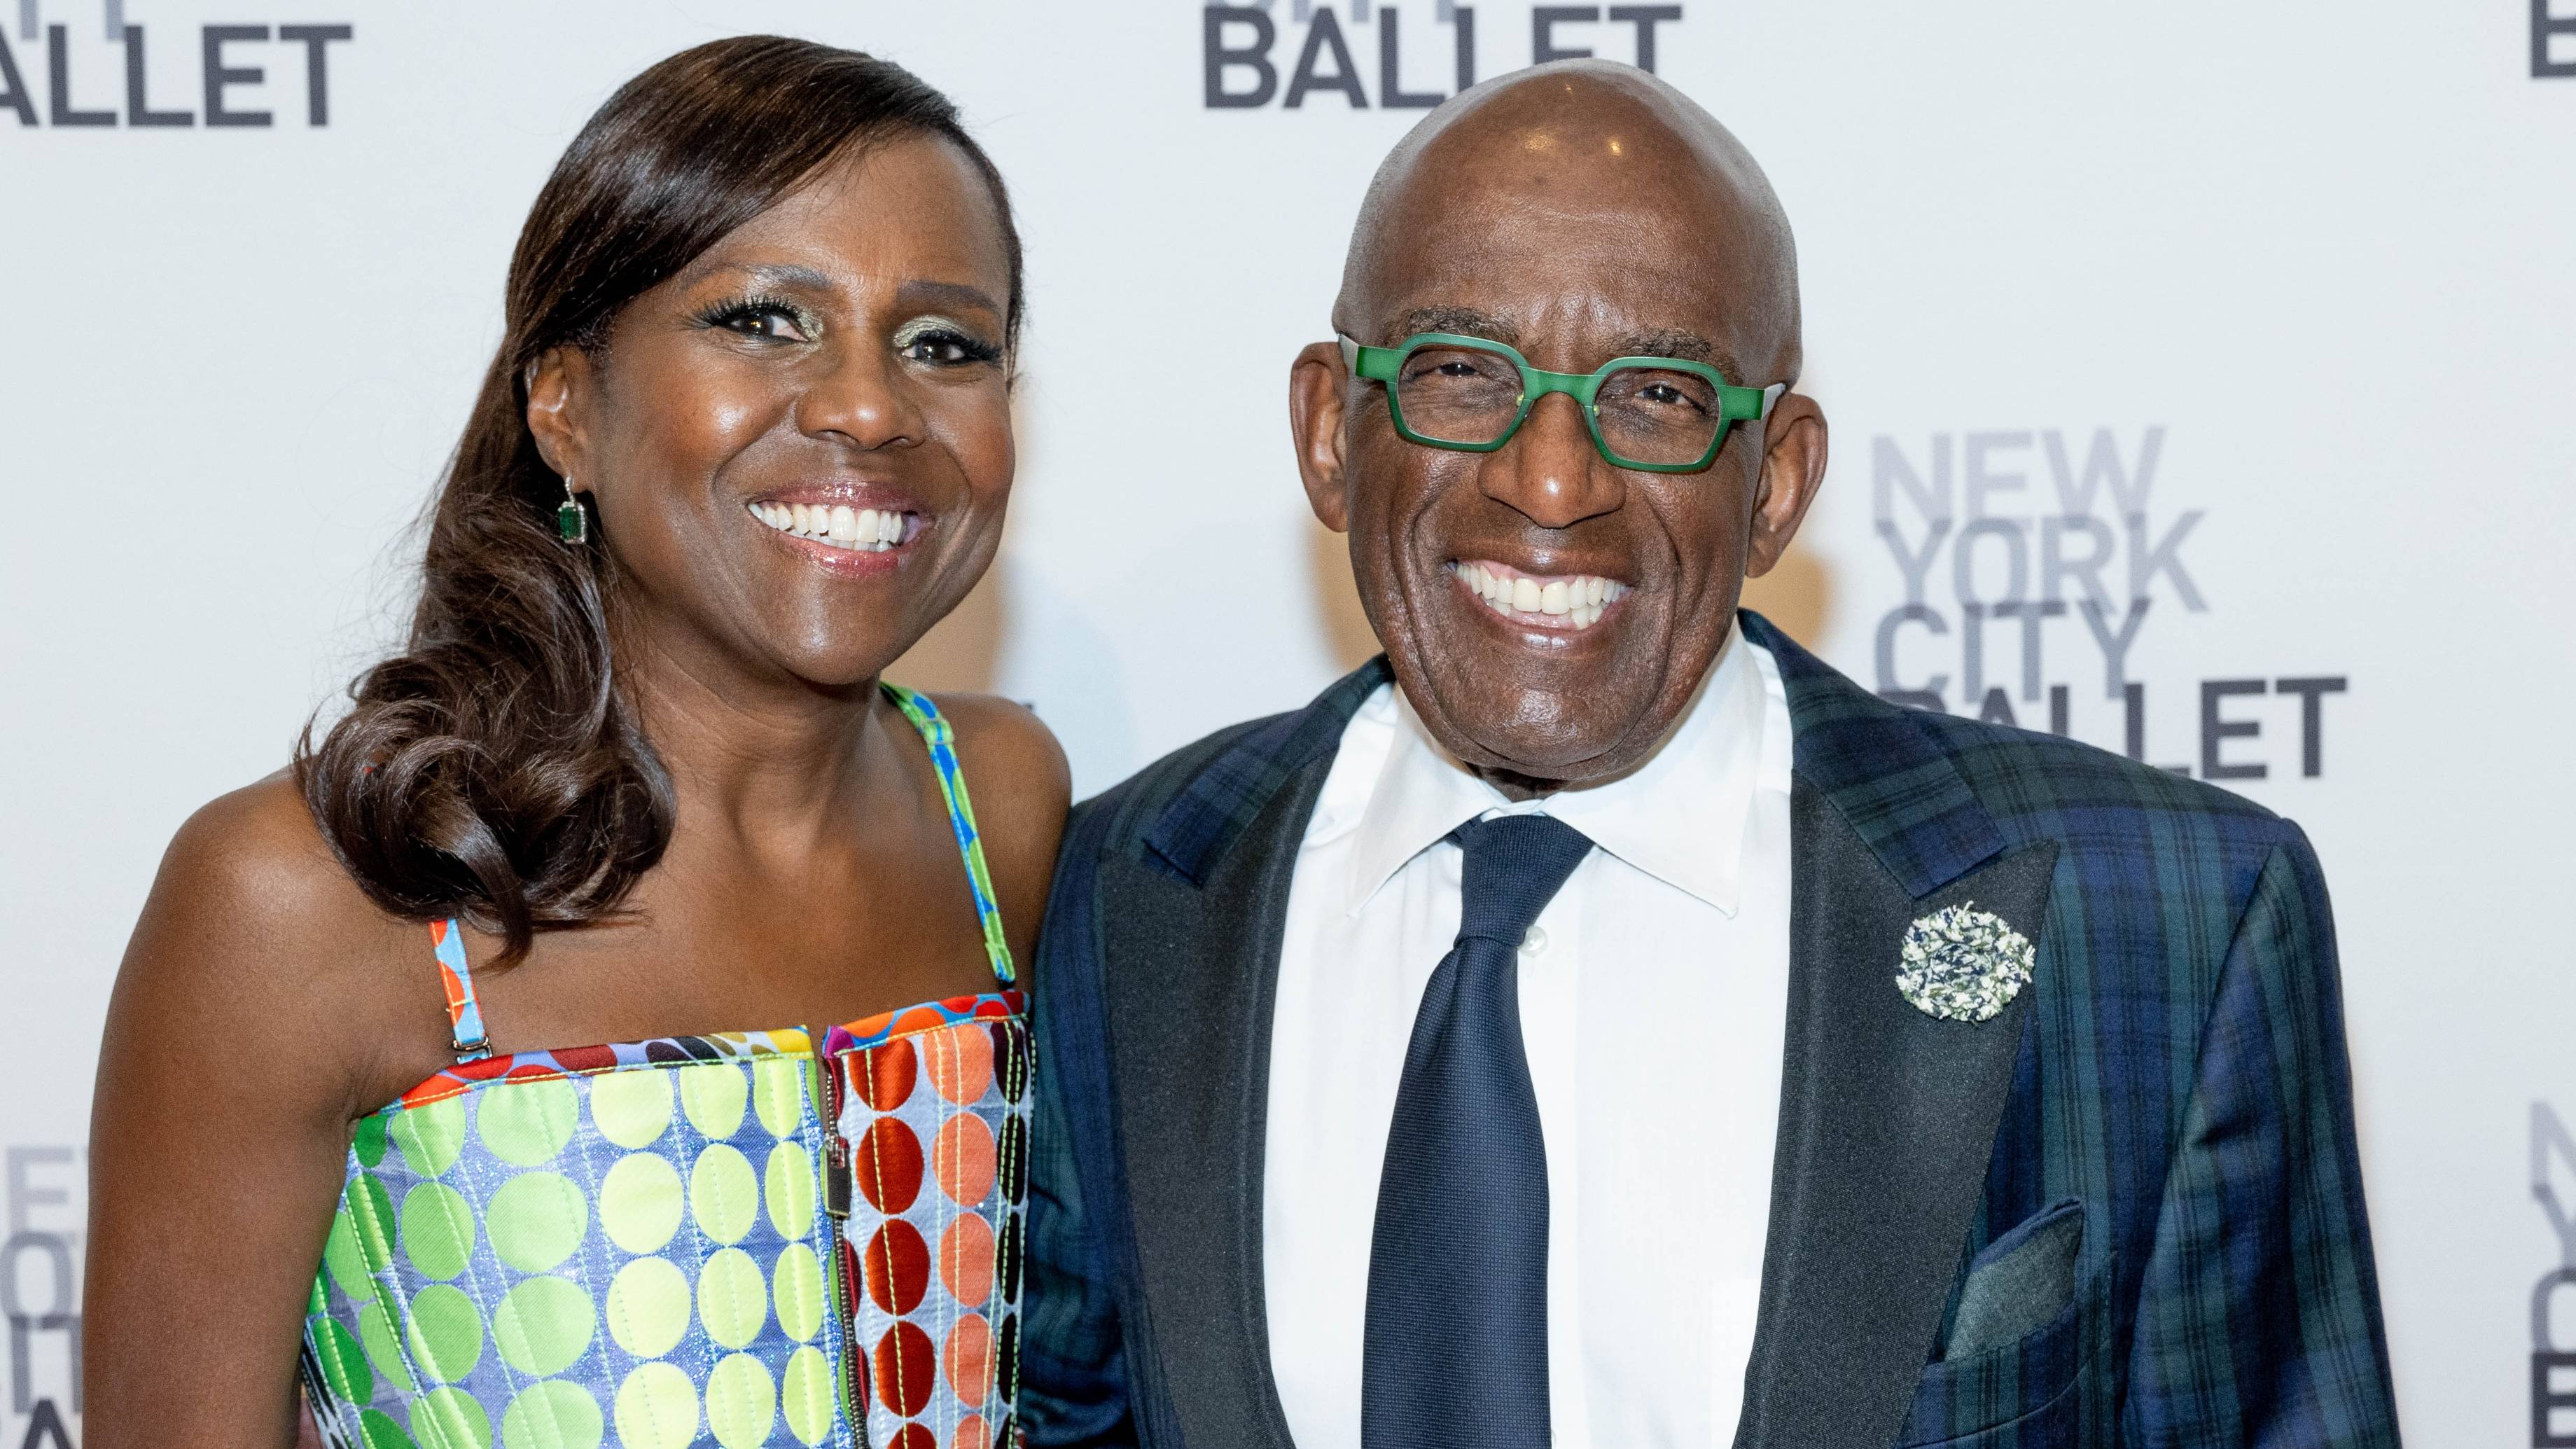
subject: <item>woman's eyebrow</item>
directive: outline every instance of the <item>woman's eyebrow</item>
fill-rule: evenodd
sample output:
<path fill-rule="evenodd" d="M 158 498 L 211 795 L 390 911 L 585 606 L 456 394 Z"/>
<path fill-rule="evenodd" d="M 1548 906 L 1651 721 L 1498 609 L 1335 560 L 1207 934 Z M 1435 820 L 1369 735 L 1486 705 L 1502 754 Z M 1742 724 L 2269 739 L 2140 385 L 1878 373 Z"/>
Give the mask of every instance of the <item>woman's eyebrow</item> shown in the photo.
<path fill-rule="evenodd" d="M 897 286 L 897 302 L 904 307 L 974 307 L 998 315 L 1004 310 L 987 291 L 969 284 L 923 280 L 908 280 Z"/>
<path fill-rule="evenodd" d="M 988 291 L 971 284 L 912 278 L 897 285 L 896 300 L 899 307 L 932 310 L 975 307 L 999 316 L 1004 310 Z M 738 274 L 757 284 L 829 292 L 835 285 L 834 279 L 822 270 L 799 263 L 720 262 L 692 270 L 702 275 Z"/>
<path fill-rule="evenodd" d="M 728 263 L 712 264 L 690 270 L 701 275 L 710 276 L 729 273 L 742 275 L 761 285 L 802 288 L 821 291 L 830 289 L 833 283 L 827 274 L 813 267 L 795 263 Z"/>

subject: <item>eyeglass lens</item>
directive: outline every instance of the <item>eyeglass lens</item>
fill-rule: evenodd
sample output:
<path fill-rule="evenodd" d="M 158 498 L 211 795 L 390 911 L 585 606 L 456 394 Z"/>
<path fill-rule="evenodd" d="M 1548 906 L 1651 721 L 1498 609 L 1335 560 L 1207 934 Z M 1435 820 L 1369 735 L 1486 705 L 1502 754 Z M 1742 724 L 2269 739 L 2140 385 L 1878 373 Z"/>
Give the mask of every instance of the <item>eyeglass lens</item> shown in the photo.
<path fill-rule="evenodd" d="M 1411 352 L 1402 363 L 1394 388 L 1404 421 L 1413 432 L 1436 441 L 1475 446 L 1490 445 L 1508 434 L 1520 412 L 1522 389 L 1519 369 L 1508 355 L 1460 346 L 1427 346 Z M 1706 378 L 1679 370 L 1633 365 L 1617 369 L 1605 378 L 1593 402 L 1601 439 L 1613 456 L 1645 464 L 1694 463 L 1708 452 L 1724 417 L 1715 387 Z"/>

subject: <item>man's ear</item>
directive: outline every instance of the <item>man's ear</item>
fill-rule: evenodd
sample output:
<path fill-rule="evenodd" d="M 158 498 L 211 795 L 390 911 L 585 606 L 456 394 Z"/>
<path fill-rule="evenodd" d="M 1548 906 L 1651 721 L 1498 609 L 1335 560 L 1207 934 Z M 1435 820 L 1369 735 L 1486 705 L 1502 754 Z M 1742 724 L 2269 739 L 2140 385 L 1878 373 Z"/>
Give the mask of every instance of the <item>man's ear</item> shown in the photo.
<path fill-rule="evenodd" d="M 588 353 L 577 347 L 559 345 L 544 352 L 528 369 L 525 418 L 538 450 L 548 467 L 560 475 L 579 480 L 589 476 L 587 426 L 596 374 Z"/>
<path fill-rule="evenodd" d="M 1828 451 L 1828 428 L 1821 410 L 1813 400 L 1795 391 L 1783 394 L 1763 426 L 1764 451 L 1750 515 L 1745 570 L 1747 578 L 1767 575 L 1784 554 L 1820 488 L 1825 473 Z"/>
<path fill-rule="evenodd" d="M 1344 456 L 1346 397 L 1349 380 L 1337 343 L 1325 342 L 1305 346 L 1292 364 L 1289 393 L 1290 422 L 1301 479 L 1314 514 L 1323 525 L 1336 532 L 1347 532 L 1349 515 Z"/>

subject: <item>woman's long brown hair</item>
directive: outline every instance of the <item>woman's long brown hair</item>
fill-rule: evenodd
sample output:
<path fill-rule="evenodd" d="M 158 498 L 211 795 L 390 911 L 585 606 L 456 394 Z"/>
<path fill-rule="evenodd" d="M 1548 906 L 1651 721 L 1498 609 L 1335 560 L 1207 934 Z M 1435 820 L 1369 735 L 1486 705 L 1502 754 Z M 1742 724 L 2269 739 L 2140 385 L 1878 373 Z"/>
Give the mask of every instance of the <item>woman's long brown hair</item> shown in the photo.
<path fill-rule="evenodd" d="M 554 527 L 564 483 L 544 462 L 524 418 L 530 365 L 554 346 L 603 347 L 620 309 L 851 150 L 909 134 L 939 137 L 957 146 L 992 186 L 1011 270 L 1010 334 L 1018 333 L 1022 258 L 1002 180 L 947 98 L 895 63 L 810 42 L 755 35 L 707 43 L 661 61 L 626 84 L 584 125 L 538 196 L 516 246 L 507 283 L 505 331 L 430 513 L 421 595 L 405 646 L 352 683 L 353 706 L 315 746 L 309 724 L 294 756 L 295 777 L 323 837 L 370 899 L 395 916 L 424 921 L 460 916 L 506 940 L 498 965 L 522 958 L 537 932 L 580 925 L 609 914 L 667 846 L 674 813 L 672 784 L 616 680 L 609 629 L 610 562 L 595 530 L 588 546 L 566 546 Z"/>

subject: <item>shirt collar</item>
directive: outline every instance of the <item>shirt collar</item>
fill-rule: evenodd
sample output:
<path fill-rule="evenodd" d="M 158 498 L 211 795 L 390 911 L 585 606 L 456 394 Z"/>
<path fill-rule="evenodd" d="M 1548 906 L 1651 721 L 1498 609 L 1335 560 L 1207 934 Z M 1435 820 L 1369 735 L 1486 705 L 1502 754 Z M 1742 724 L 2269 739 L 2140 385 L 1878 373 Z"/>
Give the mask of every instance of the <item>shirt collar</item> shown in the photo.
<path fill-rule="evenodd" d="M 1740 903 L 1740 869 L 1746 825 L 1763 757 L 1765 687 L 1741 630 L 1734 630 L 1671 734 L 1645 761 L 1622 776 L 1517 806 L 1436 743 L 1398 686 L 1394 690 L 1394 739 L 1358 822 L 1346 902 L 1354 913 L 1408 863 L 1470 819 L 1497 812 L 1542 811 L 1580 830 L 1605 853 L 1732 916 Z"/>

